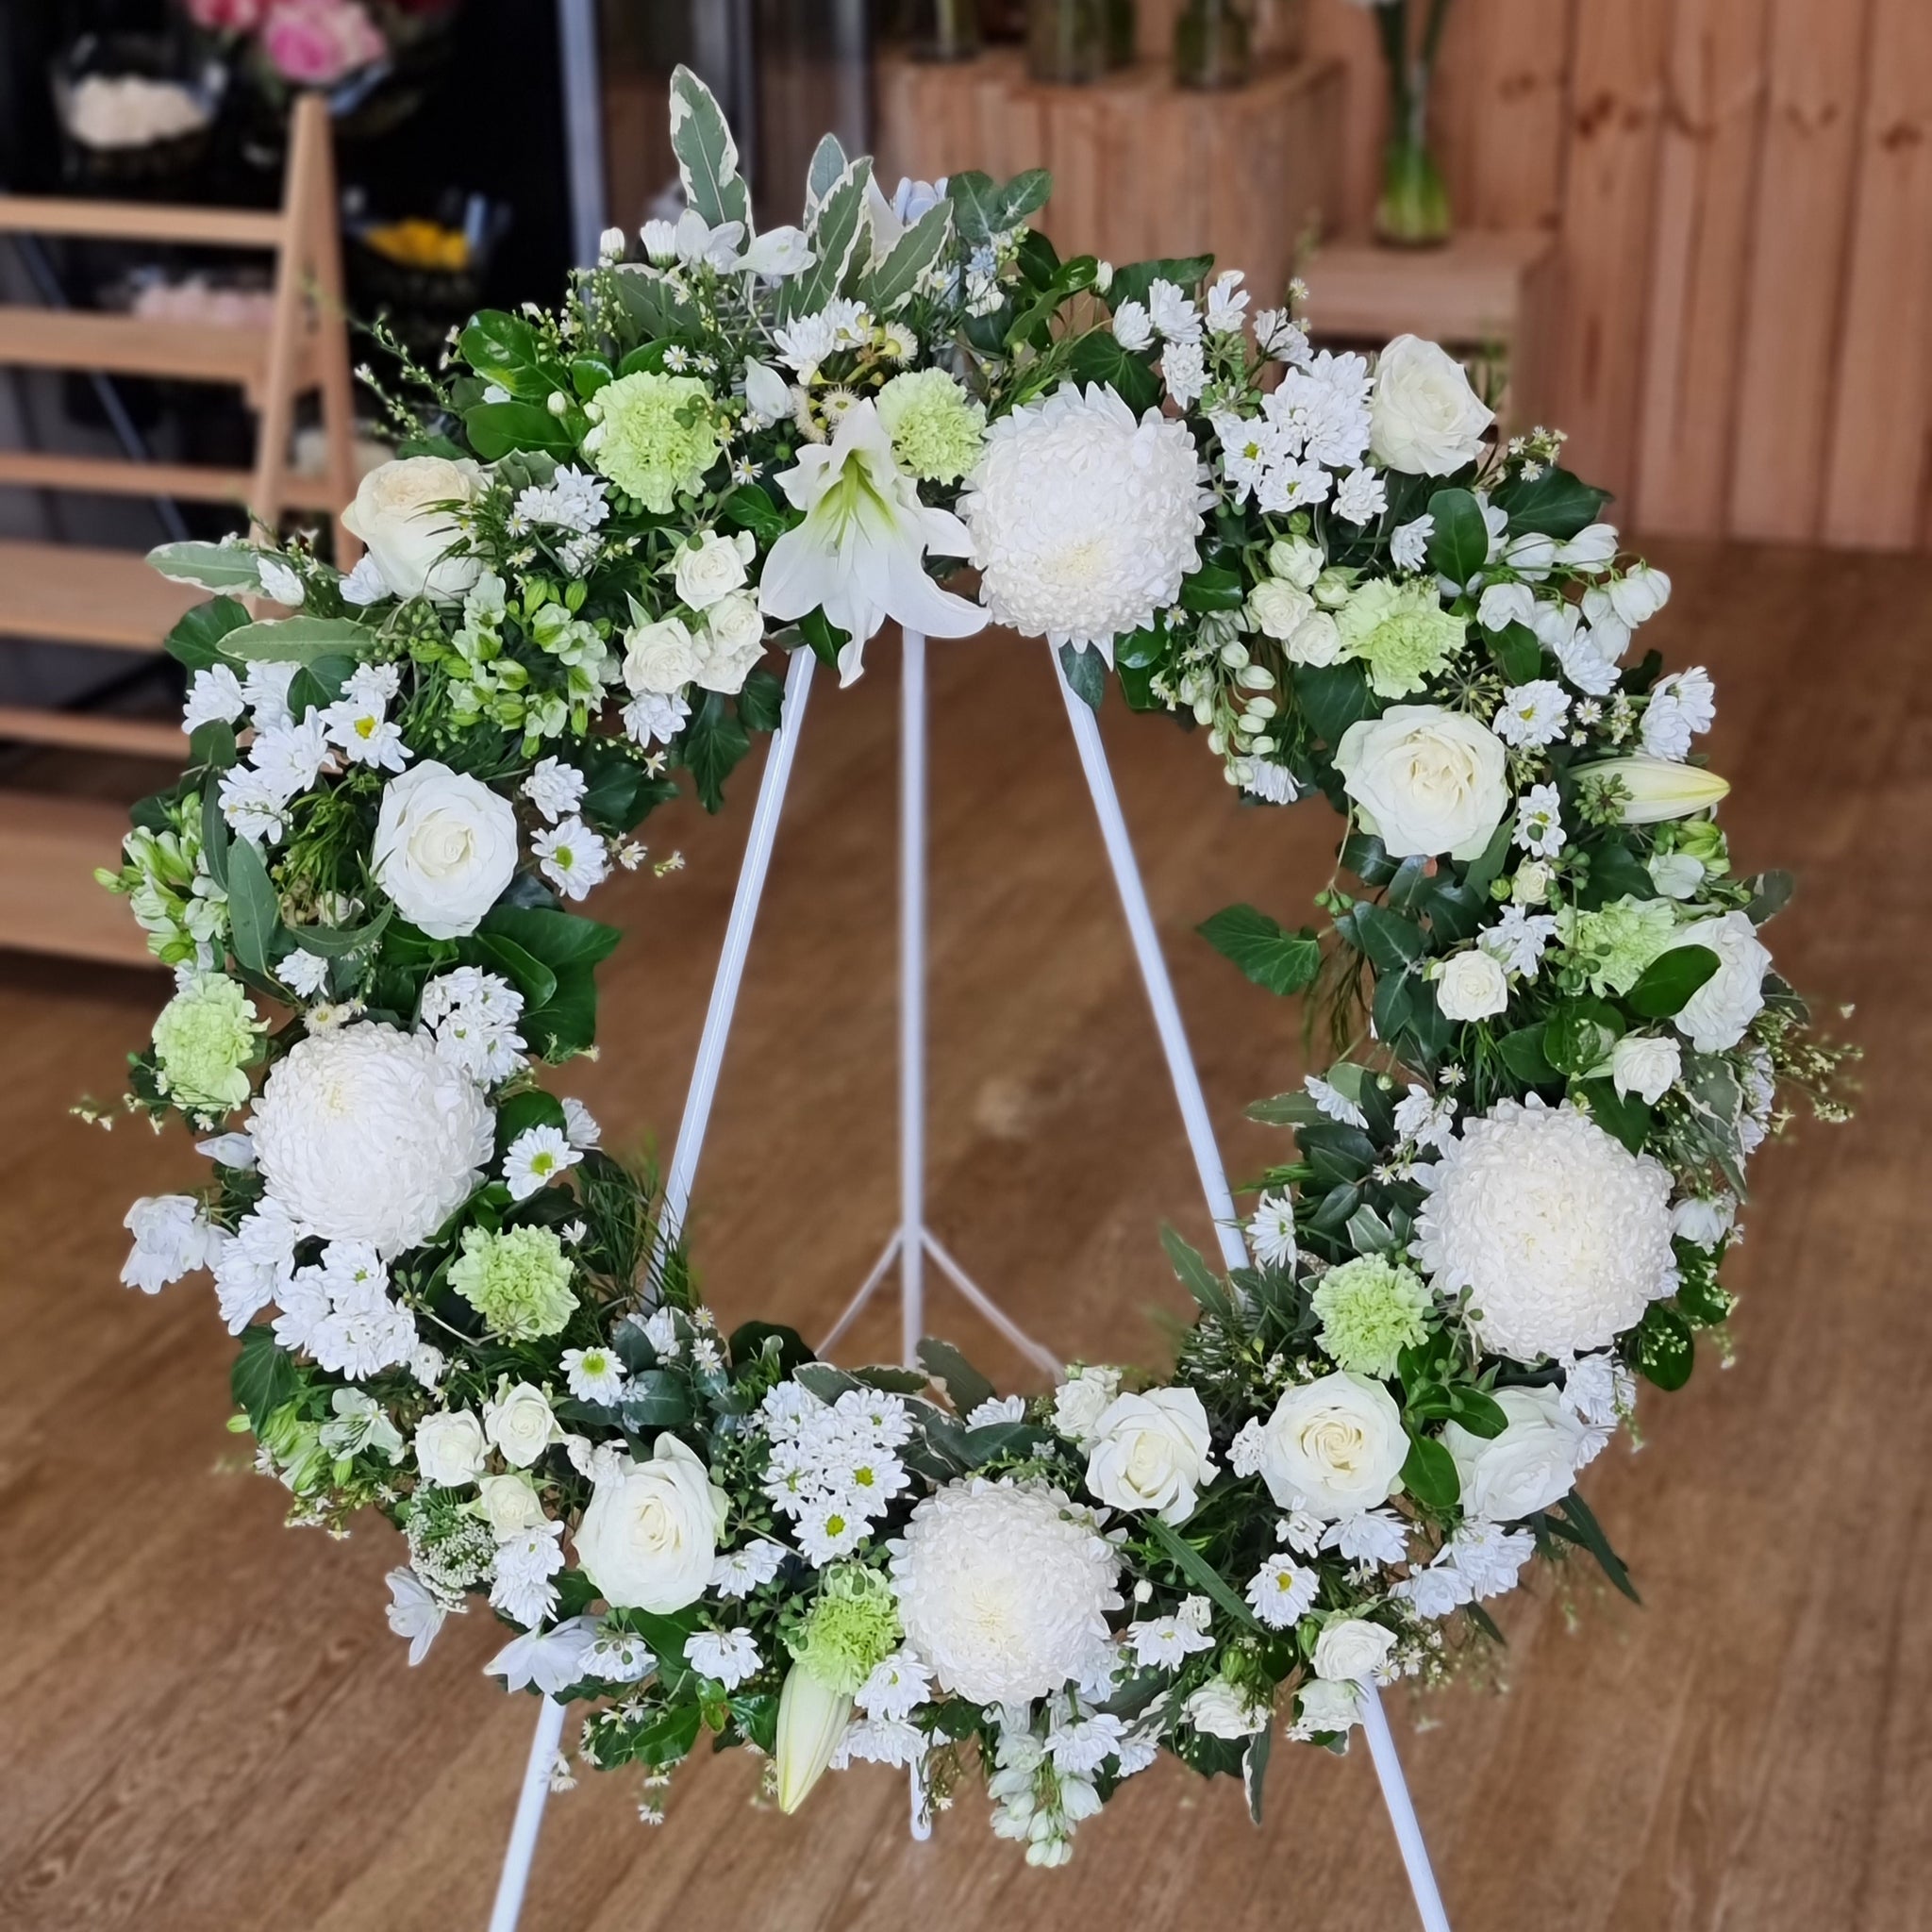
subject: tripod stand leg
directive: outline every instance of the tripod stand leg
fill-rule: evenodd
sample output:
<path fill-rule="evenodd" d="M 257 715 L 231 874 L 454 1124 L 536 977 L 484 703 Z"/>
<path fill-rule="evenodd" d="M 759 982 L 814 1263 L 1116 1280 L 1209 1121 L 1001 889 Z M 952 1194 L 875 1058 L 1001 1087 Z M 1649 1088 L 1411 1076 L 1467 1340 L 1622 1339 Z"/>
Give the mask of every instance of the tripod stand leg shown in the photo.
<path fill-rule="evenodd" d="M 916 1367 L 918 1346 L 924 1330 L 924 1228 L 925 1002 L 927 886 L 927 712 L 924 636 L 907 629 L 903 637 L 901 760 L 899 1124 L 901 1202 L 899 1259 L 901 1285 L 901 1362 Z"/>

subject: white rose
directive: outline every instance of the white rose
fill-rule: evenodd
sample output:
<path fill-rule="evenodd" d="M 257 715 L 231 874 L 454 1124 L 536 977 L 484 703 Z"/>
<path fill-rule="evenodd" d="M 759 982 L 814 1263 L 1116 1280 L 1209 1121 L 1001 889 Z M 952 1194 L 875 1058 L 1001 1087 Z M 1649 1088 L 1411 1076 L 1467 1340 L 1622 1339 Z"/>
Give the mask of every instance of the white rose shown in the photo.
<path fill-rule="evenodd" d="M 390 593 L 405 599 L 426 595 L 441 601 L 457 601 L 475 581 L 483 567 L 476 557 L 444 555 L 464 535 L 456 514 L 443 506 L 471 503 L 483 491 L 482 473 L 475 460 L 418 456 L 386 462 L 363 476 L 352 505 L 341 514 L 344 526 L 363 542 Z"/>
<path fill-rule="evenodd" d="M 481 1519 L 500 1540 L 523 1530 L 536 1527 L 545 1520 L 541 1504 L 530 1480 L 521 1473 L 484 1476 L 478 1484 Z"/>
<path fill-rule="evenodd" d="M 1329 1681 L 1319 1677 L 1301 1686 L 1297 1693 L 1299 1715 L 1292 1735 L 1301 1736 L 1348 1732 L 1359 1717 L 1358 1694 L 1352 1683 Z"/>
<path fill-rule="evenodd" d="M 1060 1433 L 1082 1447 L 1091 1440 L 1102 1415 L 1117 1396 L 1121 1377 L 1119 1370 L 1108 1368 L 1083 1368 L 1056 1390 L 1054 1401 L 1054 1424 Z"/>
<path fill-rule="evenodd" d="M 1333 757 L 1365 827 L 1379 836 L 1391 858 L 1448 855 L 1463 861 L 1479 856 L 1509 808 L 1504 745 L 1488 727 L 1469 716 L 1428 705 L 1391 707 L 1379 719 L 1359 721 L 1346 728 Z"/>
<path fill-rule="evenodd" d="M 1675 1017 L 1674 1024 L 1700 1053 L 1715 1053 L 1736 1046 L 1763 1005 L 1762 983 L 1773 958 L 1756 936 L 1756 929 L 1745 911 L 1734 910 L 1713 918 L 1694 922 L 1678 929 L 1674 945 L 1701 945 L 1716 953 L 1720 962 L 1717 973 L 1692 994 Z"/>
<path fill-rule="evenodd" d="M 1318 1678 L 1333 1682 L 1352 1683 L 1368 1679 L 1384 1666 L 1394 1644 L 1394 1633 L 1366 1619 L 1345 1618 L 1328 1622 L 1319 1636 L 1310 1660 Z"/>
<path fill-rule="evenodd" d="M 1170 1524 L 1181 1524 L 1194 1512 L 1198 1490 L 1211 1480 L 1215 1473 L 1208 1418 L 1200 1395 L 1191 1389 L 1167 1388 L 1118 1396 L 1098 1418 L 1090 1448 L 1086 1485 L 1093 1495 L 1113 1508 L 1154 1511 Z"/>
<path fill-rule="evenodd" d="M 765 652 L 764 620 L 754 596 L 747 592 L 731 591 L 709 608 L 705 630 L 694 640 L 699 660 L 694 681 L 702 688 L 730 695 L 738 692 Z"/>
<path fill-rule="evenodd" d="M 533 1464 L 552 1443 L 562 1440 L 562 1432 L 542 1391 L 529 1383 L 508 1384 L 507 1377 L 494 1397 L 486 1401 L 483 1412 L 485 1431 L 491 1441 L 508 1462 L 521 1469 Z"/>
<path fill-rule="evenodd" d="M 1272 1712 L 1266 1703 L 1252 1701 L 1247 1692 L 1217 1675 L 1197 1689 L 1185 1702 L 1183 1714 L 1189 1724 L 1203 1734 L 1227 1740 L 1238 1740 L 1255 1735 L 1265 1727 Z"/>
<path fill-rule="evenodd" d="M 1546 862 L 1539 859 L 1529 859 L 1518 868 L 1511 884 L 1511 900 L 1520 905 L 1540 906 L 1547 903 L 1550 882 L 1550 868 Z"/>
<path fill-rule="evenodd" d="M 1446 475 L 1462 468 L 1480 453 L 1483 435 L 1495 419 L 1474 393 L 1460 364 L 1439 346 L 1405 333 L 1391 341 L 1378 358 L 1371 407 L 1371 454 L 1383 465 L 1407 474 Z"/>
<path fill-rule="evenodd" d="M 1436 976 L 1437 1001 L 1443 1015 L 1453 1021 L 1475 1021 L 1504 1012 L 1508 1003 L 1507 974 L 1501 963 L 1478 947 L 1454 956 L 1442 963 Z"/>
<path fill-rule="evenodd" d="M 1315 611 L 1314 602 L 1306 591 L 1282 578 L 1271 578 L 1257 584 L 1249 593 L 1247 601 L 1249 614 L 1257 625 L 1269 637 L 1284 642 L 1293 636 L 1298 626 Z"/>
<path fill-rule="evenodd" d="M 1480 1439 L 1453 1422 L 1445 1425 L 1442 1441 L 1456 1463 L 1461 1482 L 1461 1504 L 1467 1517 L 1496 1522 L 1515 1522 L 1548 1507 L 1571 1491 L 1586 1431 L 1580 1420 L 1565 1406 L 1557 1388 L 1501 1389 L 1493 1396 L 1509 1420 L 1504 1431 L 1494 1439 Z"/>
<path fill-rule="evenodd" d="M 472 933 L 510 882 L 519 858 L 515 812 L 509 802 L 475 779 L 434 760 L 424 760 L 387 783 L 382 793 L 373 850 L 375 876 L 404 917 L 432 939 L 453 939 Z"/>
<path fill-rule="evenodd" d="M 1323 1520 L 1335 1521 L 1379 1505 L 1392 1492 L 1409 1448 L 1399 1409 L 1384 1386 L 1363 1376 L 1339 1371 L 1284 1392 L 1259 1435 L 1259 1470 L 1276 1504 L 1287 1509 L 1300 1505 Z"/>
<path fill-rule="evenodd" d="M 1671 1231 L 1674 1237 L 1707 1249 L 1715 1248 L 1726 1236 L 1734 1224 L 1737 1205 L 1734 1197 L 1726 1192 L 1710 1198 L 1690 1197 L 1675 1203 L 1671 1211 Z"/>
<path fill-rule="evenodd" d="M 1268 569 L 1273 575 L 1305 591 L 1311 589 L 1324 571 L 1326 559 L 1319 544 L 1305 537 L 1280 538 L 1271 544 L 1267 557 Z"/>
<path fill-rule="evenodd" d="M 625 684 L 634 695 L 674 695 L 695 678 L 700 665 L 691 632 L 679 618 L 672 617 L 638 626 L 627 634 L 623 672 Z"/>
<path fill-rule="evenodd" d="M 1299 625 L 1287 642 L 1287 655 L 1291 661 L 1320 669 L 1339 662 L 1342 652 L 1342 640 L 1337 621 L 1329 611 L 1316 609 Z"/>
<path fill-rule="evenodd" d="M 611 1607 L 671 1614 L 698 1600 L 708 1586 L 729 1501 L 724 1491 L 711 1483 L 707 1466 L 682 1441 L 667 1433 L 657 1438 L 651 1461 L 623 1465 L 598 1481 L 575 1539 L 580 1566 Z"/>
<path fill-rule="evenodd" d="M 748 531 L 730 539 L 708 530 L 695 544 L 688 543 L 677 552 L 674 571 L 674 582 L 680 600 L 692 609 L 703 611 L 745 583 L 747 552 L 756 546 Z"/>
<path fill-rule="evenodd" d="M 1677 1078 L 1681 1068 L 1681 1050 L 1676 1041 L 1662 1036 L 1626 1035 L 1618 1041 L 1611 1055 L 1611 1077 L 1617 1093 L 1626 1097 L 1633 1091 L 1647 1105 L 1655 1105 Z"/>
<path fill-rule="evenodd" d="M 419 1423 L 414 1438 L 414 1453 L 420 1473 L 426 1482 L 443 1488 L 458 1488 L 476 1481 L 488 1455 L 488 1443 L 480 1420 L 471 1411 L 459 1410 L 428 1414 Z"/>

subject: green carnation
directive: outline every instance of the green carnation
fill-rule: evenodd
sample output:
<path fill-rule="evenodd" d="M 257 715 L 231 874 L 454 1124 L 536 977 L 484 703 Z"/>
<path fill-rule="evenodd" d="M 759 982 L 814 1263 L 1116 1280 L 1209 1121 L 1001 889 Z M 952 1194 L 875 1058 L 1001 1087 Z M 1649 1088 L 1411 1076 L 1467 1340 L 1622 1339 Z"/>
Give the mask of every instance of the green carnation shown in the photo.
<path fill-rule="evenodd" d="M 449 1284 L 482 1315 L 492 1330 L 513 1341 L 530 1341 L 560 1332 L 577 1303 L 571 1288 L 572 1270 L 557 1233 L 547 1227 L 517 1226 L 495 1234 L 474 1226 L 464 1233 L 462 1252 L 450 1268 Z"/>
<path fill-rule="evenodd" d="M 695 490 L 722 450 L 711 398 L 706 384 L 697 377 L 644 371 L 617 379 L 596 394 L 602 419 L 584 444 L 594 467 L 655 514 L 670 513 L 676 493 Z"/>
<path fill-rule="evenodd" d="M 245 1068 L 257 1052 L 258 1038 L 264 1026 L 242 985 L 225 975 L 210 973 L 195 978 L 168 1003 L 156 1021 L 153 1035 L 160 1088 L 184 1108 L 202 1114 L 223 1114 L 245 1104 L 251 1089 Z"/>
<path fill-rule="evenodd" d="M 1674 943 L 1676 924 L 1675 911 L 1670 900 L 1624 897 L 1591 913 L 1567 908 L 1559 915 L 1559 934 L 1565 945 L 1586 970 L 1591 991 L 1599 996 L 1627 993 L 1650 963 Z"/>
<path fill-rule="evenodd" d="M 829 1690 L 849 1697 L 861 1687 L 876 1666 L 898 1646 L 902 1634 L 896 1600 L 887 1579 L 879 1572 L 860 1565 L 845 1565 L 826 1572 L 819 1593 L 805 1620 L 786 1640 L 795 1661 Z"/>
<path fill-rule="evenodd" d="M 1381 1379 L 1395 1374 L 1400 1350 L 1423 1342 L 1426 1334 L 1423 1318 L 1432 1303 L 1429 1289 L 1415 1272 L 1378 1257 L 1356 1257 L 1328 1271 L 1311 1296 L 1311 1308 L 1324 1324 L 1318 1341 L 1326 1354 L 1345 1370 Z"/>
<path fill-rule="evenodd" d="M 983 443 L 986 414 L 983 405 L 968 396 L 957 380 L 942 369 L 931 368 L 897 375 L 882 388 L 875 408 L 901 466 L 915 477 L 944 484 L 958 480 L 977 464 Z"/>
<path fill-rule="evenodd" d="M 1376 578 L 1359 586 L 1338 614 L 1337 622 L 1346 654 L 1367 663 L 1374 691 L 1383 698 L 1400 698 L 1422 691 L 1427 677 L 1441 671 L 1464 642 L 1464 621 L 1442 609 L 1432 579 L 1411 579 L 1399 583 Z"/>

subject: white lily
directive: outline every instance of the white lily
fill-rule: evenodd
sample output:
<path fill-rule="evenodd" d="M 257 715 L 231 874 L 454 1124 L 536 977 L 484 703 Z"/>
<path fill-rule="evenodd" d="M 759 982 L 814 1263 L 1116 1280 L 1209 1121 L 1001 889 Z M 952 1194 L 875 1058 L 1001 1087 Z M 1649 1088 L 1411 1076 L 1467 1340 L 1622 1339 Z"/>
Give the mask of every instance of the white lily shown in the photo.
<path fill-rule="evenodd" d="M 1620 780 L 1625 791 L 1620 817 L 1625 824 L 1643 824 L 1688 817 L 1713 808 L 1729 792 L 1729 781 L 1706 769 L 1642 754 L 1632 754 L 1573 768 L 1578 781 L 1591 778 Z"/>
<path fill-rule="evenodd" d="M 922 504 L 913 480 L 899 469 L 873 402 L 868 397 L 846 411 L 830 444 L 806 444 L 795 466 L 776 478 L 806 521 L 778 539 L 766 560 L 759 591 L 760 609 L 780 622 L 796 621 L 817 608 L 849 636 L 838 658 L 842 686 L 861 674 L 863 646 L 888 617 L 928 636 L 962 637 L 982 629 L 988 613 L 976 604 L 941 589 L 922 567 L 925 553 L 963 558 L 971 553 L 971 535 L 956 515 Z"/>
<path fill-rule="evenodd" d="M 832 1756 L 850 1721 L 854 1707 L 853 1696 L 833 1690 L 803 1666 L 795 1664 L 788 1674 L 781 1691 L 774 1751 L 779 1807 L 788 1816 L 795 1811 L 828 1767 Z"/>

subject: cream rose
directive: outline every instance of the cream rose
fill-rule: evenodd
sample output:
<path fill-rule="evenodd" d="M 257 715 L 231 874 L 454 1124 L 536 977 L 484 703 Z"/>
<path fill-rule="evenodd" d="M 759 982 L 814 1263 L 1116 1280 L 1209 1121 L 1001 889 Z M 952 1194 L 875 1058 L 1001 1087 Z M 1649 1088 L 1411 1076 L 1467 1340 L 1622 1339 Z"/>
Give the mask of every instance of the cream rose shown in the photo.
<path fill-rule="evenodd" d="M 708 1586 L 728 1505 L 726 1493 L 711 1483 L 707 1466 L 682 1441 L 667 1433 L 657 1438 L 652 1460 L 625 1465 L 599 1479 L 575 1539 L 580 1565 L 611 1607 L 671 1614 L 698 1600 Z"/>
<path fill-rule="evenodd" d="M 548 1447 L 564 1436 L 542 1391 L 529 1383 L 508 1384 L 505 1380 L 494 1397 L 486 1401 L 483 1413 L 485 1433 L 505 1460 L 518 1468 L 525 1468 L 536 1462 Z"/>
<path fill-rule="evenodd" d="M 478 1484 L 480 1508 L 483 1520 L 499 1539 L 540 1525 L 545 1520 L 541 1504 L 530 1480 L 521 1473 L 484 1476 Z"/>
<path fill-rule="evenodd" d="M 1257 1466 L 1275 1502 L 1284 1508 L 1302 1507 L 1324 1520 L 1336 1521 L 1380 1505 L 1392 1492 L 1409 1450 L 1398 1407 L 1382 1384 L 1344 1371 L 1284 1391 L 1268 1422 L 1258 1427 Z"/>
<path fill-rule="evenodd" d="M 1076 1444 L 1086 1446 L 1091 1441 L 1101 1418 L 1117 1396 L 1121 1375 L 1117 1369 L 1087 1367 L 1079 1370 L 1054 1391 L 1054 1422 L 1057 1428 Z"/>
<path fill-rule="evenodd" d="M 1494 1016 L 1506 1010 L 1508 998 L 1507 976 L 1502 964 L 1478 947 L 1451 957 L 1442 963 L 1435 980 L 1439 1007 L 1446 1018 L 1462 1023 Z"/>
<path fill-rule="evenodd" d="M 750 672 L 765 652 L 764 621 L 754 597 L 745 591 L 731 591 L 709 608 L 705 628 L 693 641 L 699 662 L 694 680 L 702 688 L 730 695 L 741 691 Z"/>
<path fill-rule="evenodd" d="M 1493 1397 L 1509 1420 L 1502 1434 L 1491 1439 L 1478 1438 L 1453 1422 L 1445 1425 L 1442 1439 L 1460 1475 L 1464 1514 L 1484 1521 L 1515 1522 L 1550 1507 L 1572 1490 L 1586 1431 L 1583 1424 L 1566 1407 L 1557 1388 L 1499 1389 Z"/>
<path fill-rule="evenodd" d="M 692 634 L 682 620 L 673 617 L 638 626 L 627 634 L 623 674 L 626 686 L 634 695 L 675 695 L 694 679 L 701 665 Z"/>
<path fill-rule="evenodd" d="M 748 531 L 727 538 L 708 530 L 693 544 L 688 543 L 678 551 L 674 567 L 674 582 L 679 599 L 692 610 L 706 610 L 747 581 L 746 565 L 755 552 L 755 541 Z"/>
<path fill-rule="evenodd" d="M 1380 464 L 1407 474 L 1440 475 L 1455 472 L 1475 458 L 1494 416 L 1474 393 L 1460 364 L 1438 345 L 1405 333 L 1388 343 L 1377 361 L 1371 408 L 1371 453 Z"/>
<path fill-rule="evenodd" d="M 1334 616 L 1326 610 L 1315 609 L 1298 625 L 1288 641 L 1286 654 L 1291 661 L 1320 669 L 1340 661 L 1343 648 L 1340 627 Z"/>
<path fill-rule="evenodd" d="M 1270 638 L 1284 641 L 1291 638 L 1300 625 L 1315 611 L 1315 605 L 1307 591 L 1282 578 L 1271 578 L 1257 584 L 1248 595 L 1248 613 L 1255 624 Z"/>
<path fill-rule="evenodd" d="M 1335 750 L 1335 763 L 1364 826 L 1380 838 L 1392 858 L 1448 855 L 1463 861 L 1479 856 L 1508 810 L 1505 748 L 1492 732 L 1474 718 L 1435 706 L 1393 706 L 1377 719 L 1358 721 L 1347 728 Z"/>
<path fill-rule="evenodd" d="M 1617 1093 L 1626 1096 L 1634 1091 L 1644 1104 L 1655 1105 L 1676 1079 L 1681 1068 L 1681 1050 L 1677 1041 L 1661 1036 L 1627 1035 L 1618 1040 L 1611 1056 L 1611 1077 Z"/>
<path fill-rule="evenodd" d="M 485 1464 L 489 1445 L 481 1424 L 475 1414 L 466 1409 L 427 1414 L 418 1425 L 414 1438 L 414 1453 L 420 1473 L 426 1482 L 441 1488 L 458 1488 L 475 1482 Z"/>
<path fill-rule="evenodd" d="M 1113 1508 L 1152 1511 L 1173 1525 L 1183 1524 L 1195 1511 L 1197 1493 L 1215 1474 L 1208 1420 L 1200 1395 L 1191 1389 L 1166 1388 L 1118 1396 L 1097 1419 L 1090 1447 L 1086 1486 L 1094 1496 Z"/>
<path fill-rule="evenodd" d="M 1702 945 L 1716 954 L 1720 962 L 1718 972 L 1693 992 L 1675 1017 L 1674 1024 L 1699 1053 L 1720 1052 L 1739 1044 L 1751 1022 L 1763 1008 L 1762 982 L 1773 962 L 1770 953 L 1756 937 L 1756 929 L 1745 911 L 1734 910 L 1678 928 L 1674 945 Z"/>
<path fill-rule="evenodd" d="M 477 558 L 446 554 L 464 535 L 457 515 L 449 506 L 471 504 L 483 491 L 483 475 L 475 460 L 415 456 L 384 463 L 363 477 L 352 505 L 341 514 L 344 526 L 363 542 L 389 592 L 403 600 L 426 595 L 439 601 L 455 602 L 475 582 L 483 568 Z"/>
<path fill-rule="evenodd" d="M 1394 1634 L 1381 1625 L 1361 1618 L 1340 1618 L 1325 1624 L 1319 1637 L 1310 1659 L 1317 1677 L 1326 1681 L 1352 1683 L 1369 1679 L 1386 1663 L 1394 1643 Z"/>
<path fill-rule="evenodd" d="M 373 850 L 375 876 L 404 917 L 432 939 L 453 939 L 472 933 L 510 882 L 518 858 L 516 820 L 511 804 L 475 778 L 434 760 L 423 760 L 384 786 Z"/>
<path fill-rule="evenodd" d="M 1274 577 L 1285 579 L 1298 589 L 1309 591 L 1323 574 L 1326 560 L 1319 544 L 1305 537 L 1280 538 L 1271 544 L 1267 557 L 1268 569 Z"/>

